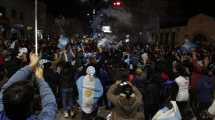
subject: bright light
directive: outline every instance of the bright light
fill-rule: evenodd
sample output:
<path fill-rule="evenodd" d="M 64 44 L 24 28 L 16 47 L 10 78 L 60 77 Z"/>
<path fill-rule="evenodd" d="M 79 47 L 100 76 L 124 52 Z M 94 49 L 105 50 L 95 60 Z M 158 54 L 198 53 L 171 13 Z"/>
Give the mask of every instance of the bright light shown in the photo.
<path fill-rule="evenodd" d="M 119 6 L 122 4 L 119 2 L 117 2 L 116 5 Z"/>
<path fill-rule="evenodd" d="M 96 14 L 96 10 L 94 8 L 93 10 L 93 14 L 95 15 Z"/>
<path fill-rule="evenodd" d="M 111 28 L 110 26 L 103 26 L 102 29 L 103 32 L 106 33 L 112 33 Z"/>
<path fill-rule="evenodd" d="M 0 17 L 3 16 L 3 13 L 0 12 Z"/>
<path fill-rule="evenodd" d="M 113 7 L 118 8 L 123 6 L 123 4 L 121 0 L 114 0 L 113 4 L 112 2 L 113 6 Z"/>

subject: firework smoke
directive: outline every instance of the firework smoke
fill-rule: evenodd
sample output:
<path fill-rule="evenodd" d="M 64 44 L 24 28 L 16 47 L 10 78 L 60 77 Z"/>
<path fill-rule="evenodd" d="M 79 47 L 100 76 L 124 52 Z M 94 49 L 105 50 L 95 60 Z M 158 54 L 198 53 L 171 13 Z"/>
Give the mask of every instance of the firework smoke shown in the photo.
<path fill-rule="evenodd" d="M 115 9 L 110 8 L 103 10 L 103 13 L 109 17 L 114 17 L 112 18 L 118 19 L 116 20 L 122 24 L 129 26 L 132 26 L 132 21 L 131 23 L 132 18 L 132 14 L 127 11 L 124 9 Z"/>

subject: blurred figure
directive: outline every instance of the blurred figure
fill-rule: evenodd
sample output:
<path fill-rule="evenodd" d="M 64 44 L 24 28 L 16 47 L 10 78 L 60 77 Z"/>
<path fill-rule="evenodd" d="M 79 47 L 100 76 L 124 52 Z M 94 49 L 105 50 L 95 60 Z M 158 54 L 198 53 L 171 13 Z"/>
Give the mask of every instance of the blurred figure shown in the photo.
<path fill-rule="evenodd" d="M 0 95 L 1 102 L 0 107 L 0 116 L 1 120 L 25 120 L 29 119 L 34 120 L 54 120 L 56 119 L 57 107 L 56 101 L 54 95 L 51 90 L 47 83 L 45 81 L 43 75 L 43 70 L 40 68 L 35 68 L 37 64 L 38 60 L 38 58 L 35 54 L 31 54 L 30 57 L 30 64 L 19 70 L 10 78 L 6 84 L 2 87 Z M 33 112 L 33 106 L 32 102 L 34 97 L 34 88 L 31 81 L 27 78 L 32 74 L 33 70 L 35 70 L 35 74 L 39 88 L 42 104 L 42 109 L 40 113 L 36 116 Z"/>
<path fill-rule="evenodd" d="M 167 105 L 166 103 L 166 106 L 157 112 L 153 118 L 151 119 L 154 120 L 182 120 L 182 118 L 179 110 L 177 105 L 175 101 L 169 101 Z"/>
<path fill-rule="evenodd" d="M 144 113 L 140 112 L 138 112 L 140 108 L 140 105 L 142 105 L 142 96 L 138 89 L 128 82 L 117 82 L 113 85 L 112 85 L 107 94 L 108 95 L 108 99 L 113 103 L 114 107 L 111 113 L 107 118 L 109 120 L 144 120 Z"/>
<path fill-rule="evenodd" d="M 111 79 L 110 81 L 109 75 L 107 71 L 103 65 L 101 68 L 100 66 L 98 77 L 99 75 L 99 79 L 100 79 L 103 86 L 104 92 L 104 93 L 101 100 L 101 104 L 104 103 L 107 110 L 108 109 L 111 107 L 110 103 L 107 99 L 107 93 L 106 95 L 108 88 L 109 88 L 111 84 Z"/>
<path fill-rule="evenodd" d="M 5 68 L 5 59 L 2 53 L 0 53 L 0 78 L 4 79 L 2 78 L 4 78 Z M 1 49 L 0 52 L 2 52 Z"/>
<path fill-rule="evenodd" d="M 189 79 L 186 73 L 185 67 L 183 65 L 179 64 L 176 66 L 177 74 L 178 72 L 178 76 L 175 80 L 175 82 L 176 82 L 178 86 L 178 90 L 176 98 L 177 103 L 180 111 L 183 117 L 185 114 L 185 109 L 187 109 L 189 97 Z"/>
<path fill-rule="evenodd" d="M 97 115 L 98 105 L 98 101 L 103 94 L 103 87 L 99 79 L 94 76 L 96 72 L 95 68 L 93 66 L 89 66 L 86 71 L 87 75 L 83 76 L 80 77 L 76 82 L 77 87 L 79 96 L 78 98 L 78 102 L 80 106 L 81 110 L 81 120 L 94 120 Z"/>
<path fill-rule="evenodd" d="M 163 84 L 165 84 L 165 86 L 163 91 L 165 91 L 164 98 L 164 104 L 160 110 L 153 116 L 152 120 L 182 120 L 182 117 L 176 101 L 175 100 L 177 96 L 176 93 L 177 89 L 176 91 L 176 83 L 173 81 L 167 81 Z"/>
<path fill-rule="evenodd" d="M 152 74 L 150 73 L 154 73 L 154 69 L 153 71 L 151 67 L 148 67 L 146 72 L 148 73 L 146 74 L 148 74 L 146 79 L 143 84 L 144 85 L 143 88 L 143 94 L 144 106 L 143 104 L 144 108 L 145 118 L 147 120 L 151 120 L 154 115 L 159 109 L 159 105 L 161 104 L 160 95 L 161 87 L 159 79 L 157 75 L 156 74 Z"/>
<path fill-rule="evenodd" d="M 73 117 L 75 113 L 74 112 L 75 99 L 77 95 L 76 90 L 77 92 L 75 82 L 76 82 L 74 78 L 75 73 L 75 69 L 73 65 L 72 67 L 69 63 L 65 63 L 63 66 L 62 73 L 61 87 L 62 97 L 62 102 L 64 114 L 64 117 L 67 118 L 70 116 Z"/>
<path fill-rule="evenodd" d="M 200 57 L 197 56 L 200 56 L 196 53 L 198 52 L 193 51 L 192 54 L 192 65 L 193 69 L 192 67 L 191 83 L 191 96 L 190 96 L 192 103 L 192 107 L 195 111 L 196 114 L 197 112 L 197 105 L 198 107 L 197 102 L 198 104 L 197 99 L 197 90 L 196 90 L 198 79 L 199 81 L 202 77 L 202 73 L 203 65 L 201 59 L 200 61 Z"/>
<path fill-rule="evenodd" d="M 48 62 L 43 65 L 44 67 L 44 77 L 46 81 L 49 85 L 53 92 L 56 97 L 58 97 L 58 93 L 60 85 L 59 86 L 60 80 L 60 75 L 56 72 L 55 72 L 51 66 L 53 64 L 50 62 Z"/>
<path fill-rule="evenodd" d="M 214 77 L 211 76 L 213 75 L 211 75 L 209 70 L 205 69 L 203 71 L 203 75 L 202 79 L 200 79 L 197 83 L 197 96 L 199 104 L 199 108 L 200 112 L 202 112 L 208 109 L 211 104 L 212 104 L 213 98 L 213 94 L 215 89 L 214 82 Z"/>

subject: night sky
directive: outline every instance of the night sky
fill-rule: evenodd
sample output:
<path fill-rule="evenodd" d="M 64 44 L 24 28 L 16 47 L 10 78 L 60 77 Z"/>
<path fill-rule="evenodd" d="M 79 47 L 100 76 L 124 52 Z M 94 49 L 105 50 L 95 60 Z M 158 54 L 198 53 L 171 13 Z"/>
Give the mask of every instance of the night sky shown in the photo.
<path fill-rule="evenodd" d="M 195 15 L 199 13 L 204 13 L 208 15 L 213 16 L 215 17 L 214 7 L 214 3 L 213 0 L 183 0 L 184 5 L 185 11 L 184 9 L 185 15 L 191 16 Z"/>
<path fill-rule="evenodd" d="M 56 16 L 63 15 L 67 17 L 76 17 L 83 18 L 84 15 L 88 12 L 94 8 L 98 8 L 97 9 L 105 7 L 109 4 L 111 4 L 110 2 L 108 3 L 103 2 L 103 0 L 91 0 L 91 3 L 86 3 L 84 4 L 79 1 L 81 0 L 45 0 L 47 4 L 48 8 L 48 12 Z M 195 15 L 200 13 L 204 13 L 208 15 L 213 16 L 215 17 L 215 12 L 214 12 L 212 4 L 213 0 L 166 0 L 171 2 L 171 4 L 177 3 L 174 7 L 170 6 L 167 10 L 169 16 L 176 17 L 174 16 L 181 17 L 186 17 L 188 18 Z M 178 14 L 174 11 L 179 11 L 180 14 Z M 132 2 L 136 2 L 136 0 L 132 0 Z M 92 1 L 94 1 L 94 3 L 92 3 Z"/>
<path fill-rule="evenodd" d="M 58 15 L 63 15 L 67 17 L 81 17 L 85 15 L 87 14 L 85 13 L 87 13 L 94 8 L 98 9 L 101 8 L 106 7 L 108 3 L 102 2 L 102 0 L 91 0 L 95 3 L 81 3 L 80 0 L 46 0 L 46 1 L 48 8 L 48 12 L 50 12 L 52 14 L 57 16 Z"/>

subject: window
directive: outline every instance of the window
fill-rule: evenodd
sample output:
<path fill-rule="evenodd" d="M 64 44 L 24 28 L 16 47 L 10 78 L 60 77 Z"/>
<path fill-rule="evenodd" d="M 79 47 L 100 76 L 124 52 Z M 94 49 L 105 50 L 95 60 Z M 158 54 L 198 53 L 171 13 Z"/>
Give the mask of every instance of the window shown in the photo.
<path fill-rule="evenodd" d="M 17 16 L 17 14 L 16 10 L 12 9 L 11 13 L 11 17 L 14 18 L 18 17 Z"/>
<path fill-rule="evenodd" d="M 165 45 L 168 45 L 169 43 L 169 32 L 165 33 Z"/>
<path fill-rule="evenodd" d="M 163 43 L 164 37 L 163 39 L 164 35 L 163 33 L 160 33 L 160 45 L 164 44 Z"/>
<path fill-rule="evenodd" d="M 171 44 L 173 49 L 175 46 L 175 38 L 176 40 L 175 36 L 176 38 L 176 33 L 174 32 L 172 32 L 171 37 Z"/>
<path fill-rule="evenodd" d="M 23 11 L 22 13 L 21 11 L 19 18 L 22 22 L 24 19 Z"/>

